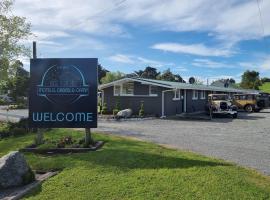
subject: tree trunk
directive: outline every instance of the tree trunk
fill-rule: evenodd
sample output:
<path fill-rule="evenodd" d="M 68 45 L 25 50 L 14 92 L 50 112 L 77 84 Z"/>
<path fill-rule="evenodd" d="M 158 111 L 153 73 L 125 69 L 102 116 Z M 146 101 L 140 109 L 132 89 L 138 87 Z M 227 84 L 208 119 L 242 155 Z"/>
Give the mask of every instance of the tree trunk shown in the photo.
<path fill-rule="evenodd" d="M 85 145 L 88 146 L 94 144 L 94 142 L 92 138 L 91 131 L 91 129 L 89 128 L 85 128 Z"/>

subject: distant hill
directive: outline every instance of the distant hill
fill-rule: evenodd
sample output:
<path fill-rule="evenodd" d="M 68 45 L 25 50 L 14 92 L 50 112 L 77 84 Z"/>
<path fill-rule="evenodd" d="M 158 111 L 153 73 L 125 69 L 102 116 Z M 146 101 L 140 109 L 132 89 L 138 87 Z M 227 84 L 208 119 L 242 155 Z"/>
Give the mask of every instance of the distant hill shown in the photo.
<path fill-rule="evenodd" d="M 264 92 L 270 93 L 270 82 L 267 82 L 263 83 L 263 85 L 259 87 L 260 90 Z"/>

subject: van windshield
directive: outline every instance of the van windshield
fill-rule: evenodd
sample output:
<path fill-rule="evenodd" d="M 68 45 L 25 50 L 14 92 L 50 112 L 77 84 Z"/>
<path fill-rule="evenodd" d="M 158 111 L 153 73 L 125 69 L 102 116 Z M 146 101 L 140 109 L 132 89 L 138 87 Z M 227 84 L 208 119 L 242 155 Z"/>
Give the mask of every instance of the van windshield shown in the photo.
<path fill-rule="evenodd" d="M 213 95 L 212 98 L 212 100 L 228 100 L 228 96 L 226 95 Z"/>

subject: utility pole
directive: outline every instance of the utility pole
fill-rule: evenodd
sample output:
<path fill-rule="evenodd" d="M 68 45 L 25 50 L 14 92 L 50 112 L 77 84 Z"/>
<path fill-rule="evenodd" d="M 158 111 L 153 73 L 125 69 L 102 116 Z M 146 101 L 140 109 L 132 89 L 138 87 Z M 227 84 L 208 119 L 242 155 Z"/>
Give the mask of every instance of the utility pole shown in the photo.
<path fill-rule="evenodd" d="M 43 129 L 39 128 L 37 129 L 37 133 L 36 142 L 35 140 L 36 145 L 44 144 L 42 143 L 44 142 L 43 139 L 44 139 L 43 134 Z M 37 59 L 37 54 L 36 41 L 33 41 L 33 59 Z"/>
<path fill-rule="evenodd" d="M 33 41 L 33 59 L 37 59 L 37 52 L 36 45 L 36 41 Z"/>

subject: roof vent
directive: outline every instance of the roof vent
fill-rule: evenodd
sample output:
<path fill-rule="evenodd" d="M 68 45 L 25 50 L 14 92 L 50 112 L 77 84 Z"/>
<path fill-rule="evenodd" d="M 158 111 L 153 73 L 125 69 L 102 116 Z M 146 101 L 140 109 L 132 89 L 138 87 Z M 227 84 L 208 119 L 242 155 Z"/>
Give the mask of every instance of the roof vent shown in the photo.
<path fill-rule="evenodd" d="M 189 80 L 189 82 L 190 84 L 194 84 L 195 82 L 195 78 L 194 77 L 190 77 Z"/>

